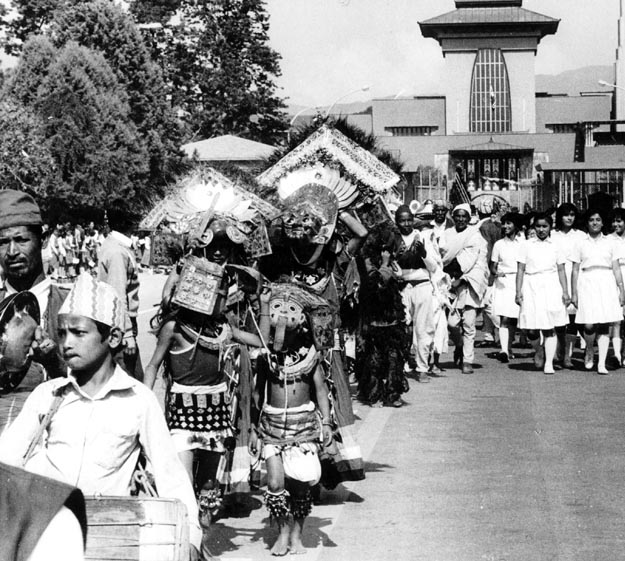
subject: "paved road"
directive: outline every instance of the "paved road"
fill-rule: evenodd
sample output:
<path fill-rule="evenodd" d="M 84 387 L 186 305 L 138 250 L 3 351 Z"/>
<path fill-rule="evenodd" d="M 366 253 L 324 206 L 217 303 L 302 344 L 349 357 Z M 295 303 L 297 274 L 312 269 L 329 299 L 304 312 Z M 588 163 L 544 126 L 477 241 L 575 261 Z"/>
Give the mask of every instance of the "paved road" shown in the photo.
<path fill-rule="evenodd" d="M 372 409 L 356 402 L 357 423 L 356 430 L 366 463 L 367 479 L 323 494 L 324 504 L 316 507 L 307 522 L 305 544 L 310 550 L 301 560 L 345 561 L 349 560 L 498 561 L 616 561 L 625 557 L 625 370 L 615 371 L 606 377 L 580 371 L 560 371 L 550 377 L 534 371 L 529 350 L 519 350 L 520 357 L 505 366 L 487 356 L 493 349 L 478 350 L 476 374 L 467 377 L 446 363 L 445 375 L 424 385 L 413 381 L 403 409 Z M 259 493 L 251 498 L 249 516 L 220 519 L 214 527 L 213 551 L 225 560 L 270 558 L 268 548 L 276 532 L 267 527 L 266 513 Z M 162 282 L 156 275 L 148 284 Z M 581 368 L 581 354 L 578 350 L 577 363 Z"/>

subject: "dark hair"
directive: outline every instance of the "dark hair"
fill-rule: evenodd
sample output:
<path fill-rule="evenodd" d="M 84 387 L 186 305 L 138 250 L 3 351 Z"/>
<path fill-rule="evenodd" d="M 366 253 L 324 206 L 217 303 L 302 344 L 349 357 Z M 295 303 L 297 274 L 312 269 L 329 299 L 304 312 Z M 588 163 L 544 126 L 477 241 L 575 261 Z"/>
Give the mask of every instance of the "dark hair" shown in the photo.
<path fill-rule="evenodd" d="M 617 219 L 620 219 L 625 221 L 625 209 L 623 208 L 615 208 L 611 211 L 610 216 L 610 223 Z"/>
<path fill-rule="evenodd" d="M 549 225 L 551 229 L 553 226 L 553 220 L 550 214 L 549 214 L 545 212 L 539 212 L 541 213 L 537 213 L 534 217 L 533 223 L 534 227 L 535 225 L 538 220 L 545 220 Z"/>
<path fill-rule="evenodd" d="M 517 231 L 521 230 L 524 224 L 524 218 L 521 214 L 514 212 L 508 212 L 502 216 L 501 220 L 501 224 L 504 224 L 506 222 L 511 222 L 515 227 Z"/>
<path fill-rule="evenodd" d="M 600 217 L 604 225 L 606 225 L 606 220 L 605 213 L 602 209 L 596 208 L 589 208 L 584 215 L 584 225 L 586 228 L 590 219 L 593 215 L 598 214 Z"/>
<path fill-rule="evenodd" d="M 555 221 L 556 229 L 560 229 L 562 226 L 562 218 L 566 215 L 573 213 L 575 217 L 575 219 L 573 227 L 574 227 L 579 218 L 579 211 L 577 207 L 573 204 L 568 202 L 564 202 L 556 210 L 556 214 Z"/>

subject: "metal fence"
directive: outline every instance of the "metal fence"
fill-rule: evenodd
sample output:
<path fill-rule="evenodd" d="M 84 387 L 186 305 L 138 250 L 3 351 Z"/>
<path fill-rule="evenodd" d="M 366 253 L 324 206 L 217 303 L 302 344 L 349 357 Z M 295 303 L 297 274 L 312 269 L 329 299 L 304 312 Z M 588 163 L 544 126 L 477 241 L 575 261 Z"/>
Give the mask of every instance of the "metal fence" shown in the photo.
<path fill-rule="evenodd" d="M 612 198 L 613 206 L 619 206 L 624 202 L 625 186 L 625 179 L 614 176 L 614 181 L 610 180 L 590 183 L 581 181 L 581 177 L 570 176 L 546 183 L 537 179 L 521 181 L 514 189 L 486 190 L 478 190 L 468 191 L 473 201 L 477 202 L 484 197 L 492 197 L 506 201 L 513 207 L 523 212 L 529 209 L 537 211 L 545 211 L 556 207 L 563 202 L 571 202 L 583 210 L 589 208 L 589 197 L 597 193 L 603 193 L 608 195 Z M 424 172 L 407 174 L 402 189 L 404 202 L 409 203 L 412 199 L 420 201 L 441 199 L 448 201 L 451 184 L 447 181 L 447 176 L 428 170 Z"/>

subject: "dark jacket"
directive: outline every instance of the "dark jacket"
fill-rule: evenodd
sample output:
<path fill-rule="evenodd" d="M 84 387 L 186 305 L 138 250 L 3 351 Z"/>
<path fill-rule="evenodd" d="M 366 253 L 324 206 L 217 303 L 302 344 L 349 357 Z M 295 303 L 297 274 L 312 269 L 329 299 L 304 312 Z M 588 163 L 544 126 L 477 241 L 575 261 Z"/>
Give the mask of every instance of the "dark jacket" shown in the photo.
<path fill-rule="evenodd" d="M 26 561 L 33 551 L 40 537 L 50 522 L 63 506 L 67 507 L 76 517 L 82 529 L 84 543 L 86 539 L 87 524 L 84 497 L 80 490 L 48 478 L 37 475 L 15 467 L 0 463 L 0 561 Z"/>

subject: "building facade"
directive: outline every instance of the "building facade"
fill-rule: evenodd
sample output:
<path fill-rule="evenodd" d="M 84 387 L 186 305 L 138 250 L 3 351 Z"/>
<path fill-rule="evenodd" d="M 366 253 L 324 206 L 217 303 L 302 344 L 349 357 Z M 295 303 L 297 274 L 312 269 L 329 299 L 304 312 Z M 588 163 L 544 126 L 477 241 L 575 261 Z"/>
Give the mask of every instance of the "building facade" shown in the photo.
<path fill-rule="evenodd" d="M 438 41 L 445 59 L 445 72 L 436 95 L 397 99 L 373 99 L 370 113 L 348 116 L 359 125 L 374 133 L 382 145 L 402 161 L 407 181 L 405 199 L 448 196 L 451 185 L 458 183 L 475 199 L 494 192 L 516 206 L 546 207 L 555 202 L 570 199 L 583 206 L 587 190 L 602 190 L 610 193 L 621 203 L 623 199 L 625 171 L 625 133 L 618 132 L 625 120 L 625 32 L 622 0 L 614 78 L 616 86 L 613 91 L 599 88 L 573 96 L 536 91 L 535 59 L 542 40 L 557 33 L 560 20 L 525 9 L 522 0 L 455 0 L 455 10 L 419 23 L 422 36 Z"/>

